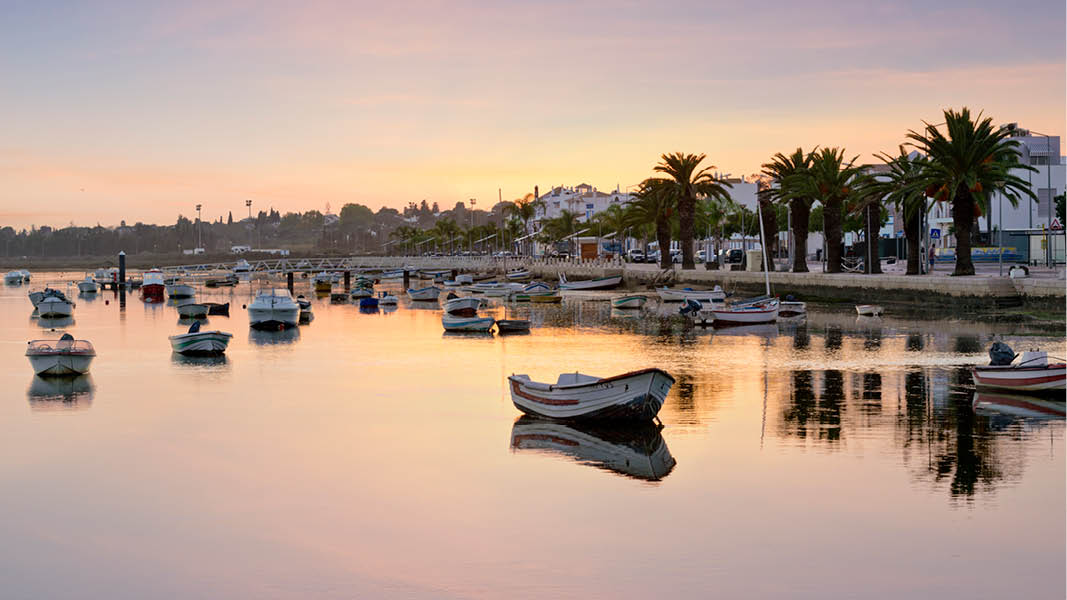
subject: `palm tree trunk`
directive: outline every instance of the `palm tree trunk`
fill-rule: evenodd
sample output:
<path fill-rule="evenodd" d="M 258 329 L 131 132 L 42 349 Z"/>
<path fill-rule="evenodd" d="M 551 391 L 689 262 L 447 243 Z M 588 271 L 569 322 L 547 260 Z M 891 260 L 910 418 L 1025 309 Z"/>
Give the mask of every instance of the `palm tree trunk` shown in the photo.
<path fill-rule="evenodd" d="M 907 243 L 907 275 L 919 275 L 921 255 L 920 241 L 921 212 L 916 211 L 913 216 L 905 220 L 905 225 L 904 232 Z"/>
<path fill-rule="evenodd" d="M 672 269 L 672 265 L 670 253 L 670 225 L 666 216 L 661 214 L 656 221 L 656 235 L 659 246 L 660 256 L 660 267 L 663 269 Z"/>
<path fill-rule="evenodd" d="M 808 272 L 806 257 L 807 243 L 809 227 L 810 206 L 805 199 L 795 199 L 790 202 L 791 217 L 794 240 L 793 272 Z"/>
<path fill-rule="evenodd" d="M 827 202 L 824 208 L 824 233 L 826 237 L 827 255 L 827 273 L 840 273 L 841 269 L 842 211 L 841 201 L 838 199 Z"/>
<path fill-rule="evenodd" d="M 678 199 L 679 235 L 681 245 L 682 261 L 682 270 L 688 270 L 695 269 L 695 265 L 693 251 L 693 232 L 695 205 L 695 198 L 686 196 Z"/>
<path fill-rule="evenodd" d="M 763 226 L 763 232 L 766 239 L 762 240 L 766 251 L 766 255 L 772 259 L 777 255 L 778 238 L 777 221 L 777 217 L 774 204 L 765 198 L 759 199 Z"/>
<path fill-rule="evenodd" d="M 965 185 L 961 185 L 952 206 L 953 218 L 956 240 L 956 258 L 954 276 L 974 275 L 975 271 L 971 255 L 972 242 L 971 238 L 974 219 L 974 202 L 970 192 Z"/>
<path fill-rule="evenodd" d="M 867 229 L 866 234 L 867 242 L 869 249 L 865 261 L 869 256 L 870 262 L 867 271 L 870 274 L 881 274 L 879 238 L 878 232 L 881 213 L 881 205 L 873 201 L 867 206 L 866 213 L 865 225 Z"/>

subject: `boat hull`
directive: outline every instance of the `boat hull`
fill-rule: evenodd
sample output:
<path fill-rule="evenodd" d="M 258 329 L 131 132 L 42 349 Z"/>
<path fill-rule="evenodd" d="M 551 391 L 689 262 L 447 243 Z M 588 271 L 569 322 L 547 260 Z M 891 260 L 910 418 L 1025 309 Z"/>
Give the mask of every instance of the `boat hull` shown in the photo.
<path fill-rule="evenodd" d="M 173 351 L 185 355 L 216 355 L 223 354 L 232 338 L 231 334 L 218 331 L 209 331 L 176 335 L 169 338 Z"/>
<path fill-rule="evenodd" d="M 73 304 L 69 302 L 54 298 L 45 298 L 37 304 L 38 316 L 45 318 L 60 318 L 72 316 L 73 310 Z"/>
<path fill-rule="evenodd" d="M 562 296 L 558 294 L 531 294 L 528 296 L 531 303 L 554 303 L 559 304 L 562 300 Z"/>
<path fill-rule="evenodd" d="M 517 409 L 527 414 L 550 419 L 569 420 L 621 420 L 648 421 L 657 416 L 675 379 L 669 374 L 659 369 L 646 369 L 608 378 L 599 379 L 590 382 L 567 385 L 549 385 L 532 382 L 526 376 L 512 375 L 509 379 L 512 400 Z"/>
<path fill-rule="evenodd" d="M 855 308 L 858 315 L 863 316 L 881 316 L 883 312 L 883 308 L 881 306 L 873 305 L 857 305 Z"/>
<path fill-rule="evenodd" d="M 774 301 L 770 306 L 750 307 L 734 309 L 714 309 L 710 311 L 714 319 L 714 325 L 719 326 L 746 325 L 768 323 L 773 323 L 777 321 L 780 305 Z"/>
<path fill-rule="evenodd" d="M 492 318 L 487 317 L 483 318 L 476 317 L 472 318 L 462 317 L 453 317 L 447 314 L 442 317 L 442 322 L 443 328 L 447 331 L 476 332 L 488 332 L 496 321 Z"/>
<path fill-rule="evenodd" d="M 561 282 L 559 288 L 562 290 L 576 291 L 585 290 L 609 290 L 618 287 L 622 282 L 622 275 L 599 278 L 590 280 L 569 282 Z"/>
<path fill-rule="evenodd" d="M 657 293 L 662 301 L 667 302 L 682 302 L 690 300 L 710 305 L 714 303 L 722 304 L 726 299 L 725 293 L 721 290 L 675 290 L 667 288 L 658 288 Z"/>
<path fill-rule="evenodd" d="M 95 282 L 87 281 L 83 281 L 78 283 L 78 288 L 79 292 L 84 293 L 95 293 L 98 291 L 98 287 Z"/>
<path fill-rule="evenodd" d="M 195 291 L 193 287 L 185 284 L 176 284 L 172 285 L 166 286 L 166 292 L 168 297 L 173 298 L 189 298 L 195 296 Z"/>
<path fill-rule="evenodd" d="M 181 318 L 196 319 L 207 317 L 209 312 L 209 306 L 202 304 L 191 303 L 177 306 L 178 313 Z"/>
<path fill-rule="evenodd" d="M 506 333 L 529 332 L 531 324 L 530 320 L 519 319 L 505 319 L 496 321 L 498 332 L 502 333 Z"/>
<path fill-rule="evenodd" d="M 446 301 L 445 308 L 446 313 L 456 316 L 467 317 L 473 317 L 477 315 L 477 310 L 481 304 L 479 298 L 461 297 Z"/>
<path fill-rule="evenodd" d="M 428 287 L 430 288 L 414 289 L 408 289 L 407 292 L 409 296 L 412 300 L 425 301 L 437 301 L 441 290 L 435 287 Z"/>
<path fill-rule="evenodd" d="M 43 355 L 27 355 L 36 375 L 45 376 L 69 376 L 85 374 L 89 372 L 89 367 L 95 355 L 86 354 L 56 354 Z"/>
<path fill-rule="evenodd" d="M 143 284 L 141 287 L 141 294 L 144 299 L 152 301 L 162 301 L 165 297 L 165 286 L 161 284 Z"/>
<path fill-rule="evenodd" d="M 298 324 L 300 307 L 286 308 L 250 308 L 249 309 L 250 326 L 254 328 L 263 329 L 274 329 L 294 327 Z"/>
<path fill-rule="evenodd" d="M 781 301 L 779 307 L 779 317 L 794 317 L 806 315 L 806 305 L 804 302 L 794 301 Z"/>
<path fill-rule="evenodd" d="M 1051 364 L 1046 367 L 982 366 L 972 368 L 972 377 L 976 387 L 987 389 L 1014 390 L 1025 392 L 1061 392 L 1067 389 L 1067 365 L 1062 364 Z"/>

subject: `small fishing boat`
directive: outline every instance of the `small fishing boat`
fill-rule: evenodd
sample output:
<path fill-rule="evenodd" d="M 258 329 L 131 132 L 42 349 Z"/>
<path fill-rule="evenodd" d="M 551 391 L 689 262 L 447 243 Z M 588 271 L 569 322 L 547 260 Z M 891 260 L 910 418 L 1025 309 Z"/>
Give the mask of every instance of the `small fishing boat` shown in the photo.
<path fill-rule="evenodd" d="M 547 284 L 540 281 L 535 281 L 527 284 L 521 288 L 521 292 L 529 294 L 541 292 L 551 292 L 551 287 Z"/>
<path fill-rule="evenodd" d="M 399 269 L 397 270 L 392 270 L 383 272 L 380 277 L 381 280 L 396 280 L 403 279 L 405 269 Z"/>
<path fill-rule="evenodd" d="M 167 296 L 170 298 L 190 298 L 195 296 L 195 290 L 192 286 L 178 282 L 173 283 L 165 286 Z"/>
<path fill-rule="evenodd" d="M 229 316 L 229 311 L 230 303 L 221 303 L 206 302 L 201 303 L 208 308 L 208 315 L 214 315 Z"/>
<path fill-rule="evenodd" d="M 45 318 L 60 318 L 69 317 L 73 314 L 74 303 L 70 302 L 62 293 L 45 294 L 42 299 L 38 302 L 37 306 L 38 316 Z"/>
<path fill-rule="evenodd" d="M 96 354 L 92 344 L 86 340 L 76 340 L 66 332 L 59 340 L 35 340 L 28 342 L 28 347 L 26 353 L 36 374 L 42 376 L 60 376 L 86 374 L 89 370 L 89 366 Z"/>
<path fill-rule="evenodd" d="M 1012 390 L 1026 392 L 1063 392 L 1067 387 L 1067 365 L 1063 362 L 1049 363 L 1047 352 L 1034 350 L 1017 355 L 1005 344 L 997 341 L 990 350 L 991 364 L 972 368 L 972 377 L 977 388 Z"/>
<path fill-rule="evenodd" d="M 784 300 L 779 302 L 779 317 L 786 318 L 798 317 L 806 315 L 806 303 L 800 301 Z"/>
<path fill-rule="evenodd" d="M 407 292 L 410 298 L 417 301 L 437 301 L 441 290 L 433 286 L 419 289 L 408 289 Z"/>
<path fill-rule="evenodd" d="M 207 305 L 193 302 L 188 303 L 181 304 L 176 307 L 180 317 L 184 319 L 200 319 L 208 317 L 209 308 Z"/>
<path fill-rule="evenodd" d="M 300 307 L 292 298 L 288 291 L 283 288 L 274 288 L 260 291 L 254 301 L 249 305 L 248 309 L 251 327 L 262 329 L 282 329 L 296 326 L 299 319 Z"/>
<path fill-rule="evenodd" d="M 745 304 L 719 308 L 713 308 L 709 311 L 713 317 L 715 326 L 746 325 L 765 323 L 772 323 L 777 321 L 780 305 L 778 299 L 771 299 L 759 303 Z"/>
<path fill-rule="evenodd" d="M 382 306 L 394 306 L 398 305 L 398 300 L 397 296 L 387 292 L 379 292 L 378 299 L 378 303 Z"/>
<path fill-rule="evenodd" d="M 614 298 L 610 301 L 613 308 L 626 309 L 639 309 L 643 307 L 647 301 L 647 297 L 642 295 L 628 295 Z"/>
<path fill-rule="evenodd" d="M 302 295 L 298 295 L 296 299 L 299 309 L 299 321 L 302 323 L 309 323 L 313 318 L 311 303 Z"/>
<path fill-rule="evenodd" d="M 862 304 L 864 305 L 856 305 L 855 309 L 858 315 L 863 316 L 877 317 L 883 315 L 883 308 L 878 305 Z"/>
<path fill-rule="evenodd" d="M 583 290 L 609 290 L 618 287 L 622 282 L 622 276 L 620 275 L 596 278 L 588 280 L 569 282 L 564 274 L 560 273 L 559 278 L 560 279 L 559 290 L 566 290 L 574 291 Z"/>
<path fill-rule="evenodd" d="M 379 299 L 372 297 L 368 297 L 359 299 L 359 309 L 377 309 L 379 305 Z"/>
<path fill-rule="evenodd" d="M 510 281 L 521 282 L 530 280 L 532 277 L 532 273 L 528 269 L 522 268 L 507 271 L 506 278 Z"/>
<path fill-rule="evenodd" d="M 18 272 L 20 272 L 22 276 L 23 282 L 28 283 L 31 281 L 31 274 L 28 270 L 24 269 L 23 269 Z"/>
<path fill-rule="evenodd" d="M 5 274 L 4 279 L 6 284 L 15 285 L 19 285 L 22 283 L 23 279 L 22 275 L 20 271 L 15 270 L 9 272 Z"/>
<path fill-rule="evenodd" d="M 251 266 L 248 261 L 244 259 L 241 259 L 236 262 L 234 268 L 233 266 L 232 273 L 236 276 L 247 275 L 251 270 Z"/>
<path fill-rule="evenodd" d="M 454 316 L 471 317 L 477 316 L 476 315 L 481 303 L 480 299 L 472 297 L 457 297 L 446 299 L 444 308 L 446 313 Z M 455 296 L 451 293 L 450 296 Z"/>
<path fill-rule="evenodd" d="M 218 355 L 223 354 L 232 338 L 232 334 L 219 331 L 200 331 L 200 322 L 194 322 L 190 327 L 187 333 L 169 336 L 170 343 L 174 352 L 185 355 Z"/>
<path fill-rule="evenodd" d="M 656 290 L 661 300 L 665 302 L 683 302 L 687 300 L 693 300 L 709 306 L 714 303 L 720 304 L 725 302 L 726 295 L 720 286 L 716 286 L 711 290 L 694 290 L 690 288 L 674 289 L 663 287 Z"/>
<path fill-rule="evenodd" d="M 502 286 L 489 289 L 483 290 L 484 297 L 502 298 L 506 298 L 512 294 L 512 289 Z"/>
<path fill-rule="evenodd" d="M 329 295 L 331 303 L 336 304 L 343 304 L 349 302 L 349 294 L 342 292 L 331 292 Z M 353 300 L 361 299 L 365 297 L 369 297 L 369 295 L 365 296 L 352 296 Z"/>
<path fill-rule="evenodd" d="M 632 478 L 649 481 L 658 481 L 669 475 L 676 463 L 660 433 L 661 427 L 649 422 L 639 423 L 560 422 L 523 415 L 513 425 L 511 437 L 511 449 L 520 452 L 541 452 L 568 458 L 579 464 L 591 466 Z"/>
<path fill-rule="evenodd" d="M 225 287 L 234 287 L 238 282 L 237 276 L 232 274 L 225 277 L 219 278 L 210 278 L 205 281 L 205 286 L 210 288 Z"/>
<path fill-rule="evenodd" d="M 141 289 L 142 298 L 147 301 L 160 302 L 164 300 L 165 294 L 165 288 L 164 277 L 162 271 L 158 269 L 152 269 L 145 272 Z"/>
<path fill-rule="evenodd" d="M 91 275 L 86 275 L 84 279 L 78 282 L 77 286 L 80 293 L 86 293 L 84 294 L 95 293 L 98 291 L 98 284 L 96 283 Z"/>
<path fill-rule="evenodd" d="M 69 300 L 62 291 L 46 287 L 44 290 L 32 292 L 28 294 L 30 300 L 34 307 L 37 308 L 41 301 L 48 296 L 55 296 L 68 302 Z"/>
<path fill-rule="evenodd" d="M 501 319 L 496 321 L 497 329 L 499 333 L 512 333 L 529 332 L 531 325 L 531 321 L 524 319 Z"/>
<path fill-rule="evenodd" d="M 312 281 L 313 286 L 316 292 L 329 292 L 331 289 L 334 282 L 333 277 L 330 273 L 324 271 L 313 276 Z"/>
<path fill-rule="evenodd" d="M 466 317 L 454 316 L 446 313 L 442 317 L 442 325 L 446 331 L 455 332 L 488 332 L 492 327 L 495 321 L 490 317 Z"/>
<path fill-rule="evenodd" d="M 546 303 L 557 304 L 562 301 L 562 297 L 559 293 L 553 292 L 530 294 L 528 296 L 530 303 Z"/>
<path fill-rule="evenodd" d="M 356 300 L 373 296 L 373 289 L 370 287 L 360 285 L 355 287 L 350 290 L 349 295 L 353 300 Z"/>
<path fill-rule="evenodd" d="M 657 368 L 649 368 L 604 378 L 582 374 L 577 372 L 560 374 L 555 385 L 532 381 L 528 375 L 512 375 L 508 377 L 513 404 L 525 414 L 554 419 L 590 419 L 651 420 L 657 416 L 675 379 L 669 374 Z"/>

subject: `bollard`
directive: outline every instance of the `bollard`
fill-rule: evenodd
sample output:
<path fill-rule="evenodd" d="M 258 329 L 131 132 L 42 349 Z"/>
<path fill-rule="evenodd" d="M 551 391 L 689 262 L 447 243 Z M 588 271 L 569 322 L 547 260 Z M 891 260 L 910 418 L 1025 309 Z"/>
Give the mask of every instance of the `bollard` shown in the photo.
<path fill-rule="evenodd" d="M 125 311 L 126 305 L 126 288 L 124 284 L 119 289 L 120 311 Z"/>
<path fill-rule="evenodd" d="M 343 281 L 344 287 L 343 289 L 347 292 L 351 290 L 350 283 L 351 277 L 351 272 L 345 269 L 343 276 Z"/>
<path fill-rule="evenodd" d="M 294 290 L 294 274 L 292 271 L 288 271 L 286 275 L 288 291 L 292 294 Z"/>
<path fill-rule="evenodd" d="M 125 271 L 126 273 L 126 253 L 121 250 L 118 256 L 119 269 L 118 278 L 118 284 L 124 288 L 125 288 L 126 282 Z"/>

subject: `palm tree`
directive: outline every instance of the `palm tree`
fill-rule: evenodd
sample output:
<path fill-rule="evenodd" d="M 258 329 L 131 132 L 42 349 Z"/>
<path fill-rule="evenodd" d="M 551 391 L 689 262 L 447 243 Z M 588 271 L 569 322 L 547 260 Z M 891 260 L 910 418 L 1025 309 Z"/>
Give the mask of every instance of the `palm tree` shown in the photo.
<path fill-rule="evenodd" d="M 578 226 L 580 223 L 578 214 L 563 208 L 557 217 L 545 220 L 542 228 L 539 234 L 542 241 L 549 244 L 554 244 L 572 235 L 578 231 Z"/>
<path fill-rule="evenodd" d="M 896 206 L 903 219 L 904 234 L 907 244 L 907 275 L 918 275 L 920 270 L 922 217 L 927 210 L 927 200 L 924 190 L 916 183 L 922 174 L 924 161 L 917 155 L 909 156 L 904 147 L 900 145 L 898 156 L 892 156 L 883 153 L 877 156 L 888 166 L 888 172 L 882 175 L 884 179 L 878 183 L 886 201 Z"/>
<path fill-rule="evenodd" d="M 611 204 L 604 210 L 598 213 L 593 218 L 597 222 L 601 229 L 598 233 L 598 235 L 605 233 L 615 233 L 614 239 L 621 242 L 624 238 L 624 231 L 628 225 L 626 212 L 620 204 Z"/>
<path fill-rule="evenodd" d="M 675 211 L 676 200 L 672 184 L 664 179 L 650 178 L 641 183 L 638 190 L 635 194 L 636 199 L 627 206 L 628 222 L 634 227 L 653 225 L 660 252 L 660 266 L 664 269 L 672 269 L 670 250 L 670 224 Z"/>
<path fill-rule="evenodd" d="M 853 186 L 855 193 L 846 207 L 849 216 L 861 218 L 866 250 L 864 257 L 864 272 L 868 274 L 881 274 L 880 261 L 879 234 L 882 214 L 882 202 L 886 193 L 885 189 L 873 174 L 865 172 L 857 176 Z"/>
<path fill-rule="evenodd" d="M 971 254 L 971 235 L 974 220 L 989 208 L 990 192 L 999 192 L 1015 207 L 1021 197 L 1027 196 L 1036 202 L 1037 198 L 1024 179 L 1010 173 L 1014 169 L 1037 170 L 1019 162 L 1018 143 L 1010 138 L 1010 130 L 1005 127 L 994 127 L 991 118 L 983 118 L 980 112 L 973 120 L 968 107 L 957 112 L 949 108 L 944 111 L 946 134 L 941 132 L 936 125 L 926 124 L 922 134 L 911 130 L 907 135 L 910 144 L 926 156 L 921 175 L 914 185 L 922 187 L 926 196 L 951 204 L 956 238 L 956 262 L 953 276 L 975 275 Z"/>
<path fill-rule="evenodd" d="M 857 156 L 846 162 L 843 149 L 833 148 L 823 148 L 813 154 L 810 168 L 794 175 L 786 182 L 787 187 L 793 187 L 798 193 L 821 202 L 824 208 L 824 232 L 827 249 L 827 272 L 836 273 L 841 272 L 843 203 L 853 194 L 852 186 L 855 178 L 862 170 L 854 164 Z"/>
<path fill-rule="evenodd" d="M 693 253 L 693 228 L 698 197 L 708 197 L 729 198 L 728 188 L 732 186 L 727 182 L 716 179 L 712 173 L 713 165 L 698 169 L 706 155 L 684 154 L 679 152 L 661 155 L 661 162 L 654 167 L 655 171 L 663 173 L 668 177 L 660 179 L 659 186 L 663 186 L 674 196 L 678 211 L 679 232 L 682 254 L 682 269 L 695 269 Z M 661 248 L 661 259 L 665 250 Z"/>
<path fill-rule="evenodd" d="M 771 162 L 762 165 L 762 173 L 772 178 L 776 185 L 772 187 L 771 196 L 777 202 L 788 203 L 791 214 L 791 223 L 794 239 L 795 253 L 793 259 L 793 272 L 807 272 L 807 241 L 809 229 L 809 220 L 813 200 L 788 184 L 795 177 L 810 170 L 813 152 L 806 154 L 798 147 L 791 155 L 787 156 L 781 153 L 776 153 Z"/>
<path fill-rule="evenodd" d="M 521 221 L 524 235 L 529 233 L 529 222 L 536 217 L 537 210 L 543 206 L 543 201 L 535 198 L 533 194 L 527 194 L 522 198 L 514 200 L 511 205 L 505 206 L 505 212 L 517 218 Z"/>

